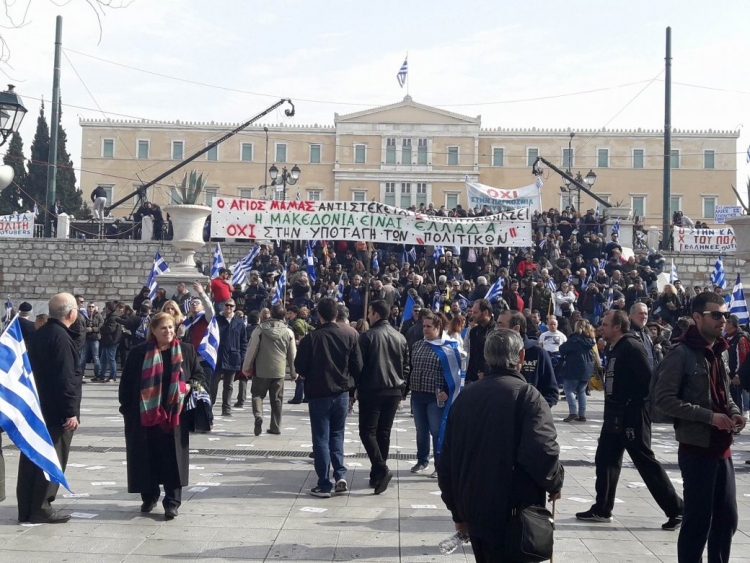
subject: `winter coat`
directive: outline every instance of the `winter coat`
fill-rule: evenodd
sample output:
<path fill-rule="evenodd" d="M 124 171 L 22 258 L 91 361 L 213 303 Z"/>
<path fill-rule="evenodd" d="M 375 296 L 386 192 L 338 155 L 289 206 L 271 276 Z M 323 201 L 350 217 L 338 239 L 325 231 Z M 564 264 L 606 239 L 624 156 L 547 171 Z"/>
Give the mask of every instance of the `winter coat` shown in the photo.
<path fill-rule="evenodd" d="M 88 318 L 84 318 L 84 323 L 83 323 L 86 341 L 98 341 L 101 339 L 100 330 L 101 326 L 105 323 L 103 318 L 98 312 Z M 93 329 L 91 331 L 85 330 L 89 328 Z"/>
<path fill-rule="evenodd" d="M 109 347 L 118 345 L 122 338 L 123 332 L 122 325 L 117 322 L 118 315 L 116 311 L 115 311 L 108 314 L 99 330 L 101 338 L 101 342 L 100 343 L 102 347 Z"/>
<path fill-rule="evenodd" d="M 272 319 L 261 324 L 259 328 L 254 330 L 251 336 L 242 366 L 242 371 L 248 374 L 254 362 L 255 368 L 255 377 L 280 379 L 284 379 L 288 365 L 292 379 L 296 379 L 296 371 L 294 365 L 296 353 L 296 344 L 294 334 L 281 320 Z"/>
<path fill-rule="evenodd" d="M 594 361 L 593 346 L 596 344 L 592 338 L 577 333 L 570 336 L 568 340 L 560 346 L 559 350 L 565 361 L 561 374 L 563 380 L 584 382 L 589 380 L 593 374 L 594 366 Z"/>
<path fill-rule="evenodd" d="M 236 371 L 240 370 L 247 348 L 247 342 L 248 342 L 245 322 L 235 315 L 229 322 L 224 315 L 217 315 L 216 317 L 219 330 L 219 347 L 217 355 L 217 370 Z"/>
<path fill-rule="evenodd" d="M 558 402 L 559 396 L 559 388 L 556 379 L 550 355 L 546 350 L 539 346 L 537 341 L 524 335 L 523 338 L 524 342 L 525 356 L 524 362 L 521 368 L 521 373 L 527 382 L 537 388 L 547 402 L 550 407 L 554 406 Z"/>
<path fill-rule="evenodd" d="M 391 326 L 387 319 L 380 319 L 369 330 L 359 336 L 359 345 L 362 353 L 363 367 L 359 377 L 355 379 L 359 394 L 366 393 L 391 395 L 400 395 L 405 388 L 410 370 L 410 358 L 408 345 L 404 336 Z"/>
<path fill-rule="evenodd" d="M 143 427 L 140 421 L 141 379 L 147 344 L 142 344 L 132 349 L 128 356 L 119 387 L 120 412 L 124 418 L 126 450 L 128 493 L 149 493 L 153 484 L 166 484 L 172 486 L 187 486 L 189 477 L 189 433 L 188 424 L 183 424 L 185 410 L 181 415 L 181 422 L 171 432 L 165 431 L 158 427 Z M 181 346 L 182 356 L 182 380 L 194 387 L 198 383 L 204 386 L 205 380 L 195 349 L 189 344 L 182 342 Z M 159 483 L 152 483 L 152 473 L 160 475 Z M 152 472 L 151 465 L 158 464 L 158 470 Z"/>

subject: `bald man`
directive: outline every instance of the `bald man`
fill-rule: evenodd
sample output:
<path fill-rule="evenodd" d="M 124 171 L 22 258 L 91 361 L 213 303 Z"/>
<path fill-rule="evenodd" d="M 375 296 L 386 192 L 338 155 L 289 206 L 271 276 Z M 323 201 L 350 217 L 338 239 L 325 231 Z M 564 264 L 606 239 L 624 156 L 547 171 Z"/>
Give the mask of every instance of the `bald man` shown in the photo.
<path fill-rule="evenodd" d="M 66 468 L 73 432 L 78 428 L 80 411 L 82 374 L 79 370 L 79 349 L 75 341 L 77 335 L 71 328 L 78 316 L 78 306 L 75 298 L 66 292 L 53 296 L 49 303 L 49 321 L 33 334 L 28 344 L 28 353 L 40 401 L 42 414 L 63 470 Z M 51 504 L 55 498 L 59 485 L 47 481 L 41 469 L 21 453 L 19 463 L 17 484 L 18 518 L 20 522 L 43 523 L 53 524 L 68 522 L 70 515 L 62 515 L 52 509 Z"/>

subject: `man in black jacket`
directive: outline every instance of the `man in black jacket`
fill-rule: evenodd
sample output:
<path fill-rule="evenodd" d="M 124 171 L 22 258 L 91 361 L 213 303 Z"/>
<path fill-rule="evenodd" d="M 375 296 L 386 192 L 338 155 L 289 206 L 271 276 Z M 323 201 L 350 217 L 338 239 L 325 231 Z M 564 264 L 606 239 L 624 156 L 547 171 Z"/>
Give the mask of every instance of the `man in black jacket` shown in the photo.
<path fill-rule="evenodd" d="M 117 381 L 117 368 L 116 355 L 119 344 L 122 337 L 123 328 L 116 320 L 119 316 L 117 312 L 117 304 L 109 300 L 105 305 L 105 315 L 104 322 L 100 328 L 100 363 L 102 363 L 100 378 L 104 381 Z M 109 378 L 106 377 L 109 369 Z"/>
<path fill-rule="evenodd" d="M 322 498 L 329 498 L 332 492 L 343 493 L 347 491 L 346 470 L 344 463 L 344 439 L 345 423 L 349 402 L 349 389 L 354 387 L 354 378 L 359 376 L 362 368 L 362 358 L 356 334 L 343 330 L 335 321 L 338 313 L 336 301 L 327 297 L 320 300 L 317 308 L 321 323 L 318 329 L 307 334 L 299 343 L 294 363 L 298 375 L 303 379 L 308 402 L 312 436 L 314 464 L 318 480 L 316 487 L 311 490 L 311 495 Z M 331 482 L 329 468 L 333 466 L 334 487 Z"/>
<path fill-rule="evenodd" d="M 394 418 L 403 394 L 410 369 L 409 350 L 406 340 L 388 321 L 390 310 L 385 300 L 375 300 L 368 305 L 368 318 L 371 328 L 358 338 L 363 360 L 363 368 L 355 383 L 360 406 L 359 415 L 359 435 L 371 462 L 370 485 L 374 487 L 376 495 L 384 492 L 393 476 L 386 463 L 389 451 L 391 430 Z"/>
<path fill-rule="evenodd" d="M 484 351 L 489 370 L 480 380 L 460 393 L 449 414 L 438 469 L 438 481 L 446 507 L 451 511 L 457 530 L 470 535 L 473 551 L 478 562 L 505 561 L 502 540 L 511 506 L 522 504 L 545 505 L 545 491 L 551 499 L 560 499 L 564 476 L 551 411 L 540 393 L 532 385 L 527 385 L 519 370 L 524 361 L 523 340 L 517 332 L 505 329 L 497 329 L 487 336 Z M 522 409 L 516 414 L 516 404 Z"/>
<path fill-rule="evenodd" d="M 491 303 L 485 299 L 480 299 L 473 302 L 471 314 L 477 324 L 469 332 L 469 350 L 468 361 L 465 380 L 466 384 L 475 382 L 480 379 L 486 370 L 484 355 L 484 346 L 487 335 L 495 329 L 495 322 L 492 315 L 493 311 Z"/>
<path fill-rule="evenodd" d="M 247 350 L 248 340 L 246 327 L 243 319 L 235 315 L 236 302 L 231 298 L 223 302 L 223 310 L 221 314 L 215 316 L 219 330 L 219 347 L 217 352 L 216 371 L 211 381 L 210 390 L 211 405 L 214 405 L 217 399 L 219 382 L 223 381 L 221 408 L 222 416 L 231 416 L 233 384 L 236 373 L 240 370 Z"/>
<path fill-rule="evenodd" d="M 605 376 L 605 389 L 604 420 L 595 457 L 596 475 L 596 502 L 588 511 L 577 513 L 577 519 L 595 522 L 611 522 L 617 484 L 621 470 L 623 452 L 627 451 L 640 475 L 655 500 L 669 519 L 661 529 L 676 530 L 682 524 L 683 501 L 677 494 L 666 472 L 656 459 L 651 448 L 651 418 L 646 404 L 652 373 L 649 360 L 643 347 L 635 335 L 630 332 L 630 321 L 623 311 L 609 311 L 602 322 L 601 327 L 603 338 L 611 345 Z"/>
<path fill-rule="evenodd" d="M 49 303 L 49 321 L 35 333 L 29 344 L 28 353 L 38 392 L 42 414 L 63 470 L 67 464 L 73 433 L 79 426 L 82 374 L 79 370 L 79 351 L 74 339 L 76 335 L 69 329 L 75 322 L 78 314 L 77 303 L 72 295 L 63 293 L 53 296 Z M 51 504 L 55 498 L 59 485 L 47 481 L 42 470 L 21 453 L 19 461 L 17 484 L 18 518 L 20 522 L 45 523 L 64 523 L 70 519 L 70 515 L 61 515 L 52 509 Z"/>

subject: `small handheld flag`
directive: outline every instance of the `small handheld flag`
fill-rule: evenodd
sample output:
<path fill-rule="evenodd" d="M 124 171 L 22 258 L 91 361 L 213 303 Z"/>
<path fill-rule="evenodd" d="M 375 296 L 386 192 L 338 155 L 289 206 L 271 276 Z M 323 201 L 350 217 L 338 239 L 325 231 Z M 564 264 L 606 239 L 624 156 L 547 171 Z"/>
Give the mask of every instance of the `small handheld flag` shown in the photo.
<path fill-rule="evenodd" d="M 315 272 L 314 259 L 310 242 L 308 241 L 306 245 L 306 255 L 305 253 L 306 270 L 309 278 L 312 283 L 316 283 L 317 276 Z"/>
<path fill-rule="evenodd" d="M 156 279 L 158 275 L 170 271 L 167 263 L 161 256 L 157 250 L 154 257 L 154 261 L 146 285 L 149 289 L 149 299 L 153 300 L 156 296 L 158 287 L 158 283 Z"/>
<path fill-rule="evenodd" d="M 372 263 L 372 270 L 376 272 L 380 272 L 379 271 L 378 253 L 373 251 Z"/>
<path fill-rule="evenodd" d="M 217 277 L 221 268 L 226 268 L 221 249 L 219 244 L 217 242 L 214 250 L 210 276 L 212 279 Z"/>
<path fill-rule="evenodd" d="M 282 304 L 283 305 L 285 301 L 286 287 L 286 270 L 284 270 L 276 283 L 276 286 L 271 300 L 272 305 Z"/>
<path fill-rule="evenodd" d="M 719 255 L 710 278 L 711 283 L 715 286 L 717 286 L 723 289 L 726 287 L 726 282 L 722 258 L 720 253 Z"/>
<path fill-rule="evenodd" d="M 750 316 L 745 298 L 740 275 L 738 272 L 735 285 L 732 292 L 729 310 L 730 314 L 737 316 L 740 324 L 745 326 L 750 320 Z"/>
<path fill-rule="evenodd" d="M 198 347 L 197 351 L 215 371 L 217 362 L 219 343 L 219 330 L 217 321 L 215 315 L 209 323 L 204 337 Z"/>
<path fill-rule="evenodd" d="M 674 262 L 674 258 L 671 261 L 671 269 L 669 279 L 669 283 L 672 284 L 678 279 L 678 274 L 677 269 Z"/>
<path fill-rule="evenodd" d="M 494 302 L 501 298 L 503 290 L 504 284 L 504 280 L 501 275 L 493 284 L 489 289 L 485 297 L 490 303 Z"/>

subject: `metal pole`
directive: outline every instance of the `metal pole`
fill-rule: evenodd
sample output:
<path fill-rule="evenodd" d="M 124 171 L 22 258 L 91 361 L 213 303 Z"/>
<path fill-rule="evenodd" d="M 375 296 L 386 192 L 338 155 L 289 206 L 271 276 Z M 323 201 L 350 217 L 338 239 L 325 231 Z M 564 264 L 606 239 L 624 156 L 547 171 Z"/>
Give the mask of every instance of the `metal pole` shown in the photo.
<path fill-rule="evenodd" d="M 664 144 L 663 185 L 663 222 L 662 249 L 670 249 L 671 231 L 670 227 L 671 223 L 670 210 L 671 192 L 671 63 L 672 59 L 671 54 L 671 27 L 666 27 L 666 34 L 665 78 L 665 111 Z"/>
<path fill-rule="evenodd" d="M 264 125 L 265 139 L 266 139 L 265 146 L 265 162 L 264 185 L 264 195 L 267 200 L 268 180 L 268 168 L 267 164 L 268 160 L 268 127 Z"/>
<path fill-rule="evenodd" d="M 52 213 L 56 199 L 57 147 L 59 127 L 60 84 L 60 68 L 61 52 L 62 30 L 62 17 L 57 15 L 56 22 L 55 49 L 54 54 L 53 82 L 52 103 L 50 135 L 50 146 L 48 160 L 48 170 L 47 183 L 46 206 L 47 210 L 45 224 L 45 237 L 52 237 L 52 232 L 53 220 Z"/>

